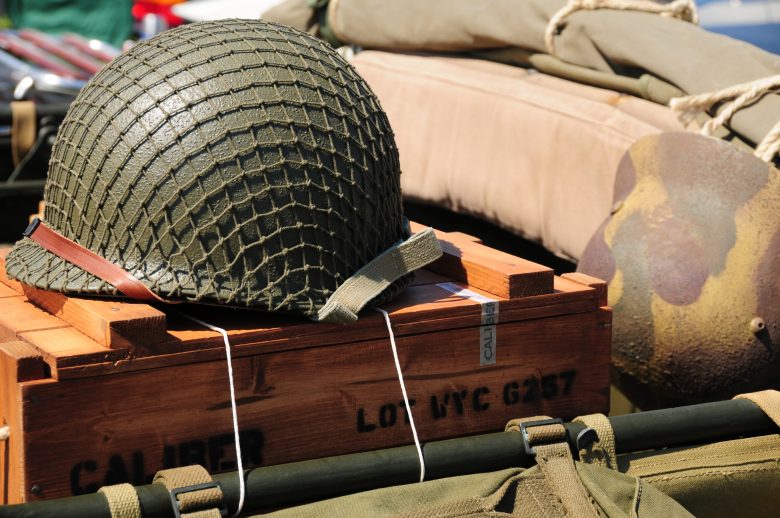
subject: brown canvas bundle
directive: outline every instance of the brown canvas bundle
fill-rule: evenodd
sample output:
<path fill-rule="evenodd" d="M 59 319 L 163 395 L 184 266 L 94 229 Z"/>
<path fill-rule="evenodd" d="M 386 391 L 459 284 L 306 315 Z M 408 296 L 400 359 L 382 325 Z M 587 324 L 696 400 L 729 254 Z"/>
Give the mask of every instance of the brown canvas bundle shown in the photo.
<path fill-rule="evenodd" d="M 678 87 L 685 93 L 697 94 L 767 77 L 780 73 L 780 57 L 730 38 L 708 32 L 689 22 L 651 13 L 605 9 L 577 11 L 566 17 L 553 41 L 555 55 L 563 61 L 610 74 L 634 75 L 637 71 L 645 71 Z M 456 52 L 515 47 L 546 53 L 545 33 L 549 20 L 567 3 L 563 0 L 429 0 L 422 2 L 415 0 L 332 0 L 327 7 L 327 27 L 340 41 L 368 48 L 395 50 L 422 50 Z M 773 94 L 738 112 L 731 119 L 730 128 L 754 143 L 759 143 L 780 118 L 780 98 Z M 266 16 L 282 16 L 272 12 Z"/>

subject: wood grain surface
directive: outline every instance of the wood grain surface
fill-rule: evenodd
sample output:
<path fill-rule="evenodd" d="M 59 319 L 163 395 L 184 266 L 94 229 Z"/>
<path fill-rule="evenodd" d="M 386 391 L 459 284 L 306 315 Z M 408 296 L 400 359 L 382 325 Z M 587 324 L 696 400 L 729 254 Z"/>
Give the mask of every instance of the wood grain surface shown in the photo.
<path fill-rule="evenodd" d="M 36 289 L 8 279 L 3 265 L 7 250 L 0 250 L 0 344 L 0 403 L 0 417 L 12 428 L 12 438 L 0 451 L 0 490 L 6 503 L 92 492 L 102 485 L 123 482 L 146 483 L 158 469 L 198 462 L 214 472 L 235 469 L 225 349 L 221 335 L 187 318 L 193 316 L 225 329 L 230 339 L 236 380 L 241 438 L 247 466 L 274 464 L 412 443 L 392 358 L 384 319 L 375 310 L 365 310 L 356 324 L 345 326 L 310 322 L 298 317 L 196 305 L 154 306 L 117 299 L 78 297 Z M 498 430 L 513 417 L 543 414 L 566 418 L 608 410 L 611 311 L 606 306 L 606 284 L 578 273 L 556 278 L 550 269 L 485 247 L 471 236 L 439 232 L 446 258 L 420 273 L 405 294 L 387 306 L 421 439 L 427 441 Z M 483 322 L 484 305 L 467 294 L 496 301 L 498 322 Z M 495 364 L 481 364 L 486 331 L 494 338 Z M 455 295 L 445 284 L 469 291 Z"/>

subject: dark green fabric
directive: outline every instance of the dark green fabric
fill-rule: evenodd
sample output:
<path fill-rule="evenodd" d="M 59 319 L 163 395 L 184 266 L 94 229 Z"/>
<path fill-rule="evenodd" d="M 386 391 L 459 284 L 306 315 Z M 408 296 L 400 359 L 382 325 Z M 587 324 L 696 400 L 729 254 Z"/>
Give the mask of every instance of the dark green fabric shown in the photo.
<path fill-rule="evenodd" d="M 390 125 L 376 98 L 356 71 L 325 43 L 296 29 L 257 20 L 229 20 L 185 25 L 134 46 L 97 74 L 76 98 L 60 128 L 52 155 L 46 189 L 44 219 L 48 226 L 129 272 L 164 299 L 301 313 L 314 319 L 331 294 L 355 272 L 407 235 L 402 214 L 399 159 Z M 39 288 L 89 294 L 116 294 L 115 288 L 28 240 L 23 238 L 8 255 L 7 272 L 12 277 Z M 381 303 L 397 293 L 410 281 L 407 275 L 390 286 L 375 303 Z"/>
<path fill-rule="evenodd" d="M 6 5 L 8 14 L 16 28 L 31 28 L 53 34 L 73 32 L 87 37 L 101 40 L 120 47 L 123 42 L 131 37 L 133 29 L 133 21 L 131 13 L 132 0 L 7 0 Z"/>

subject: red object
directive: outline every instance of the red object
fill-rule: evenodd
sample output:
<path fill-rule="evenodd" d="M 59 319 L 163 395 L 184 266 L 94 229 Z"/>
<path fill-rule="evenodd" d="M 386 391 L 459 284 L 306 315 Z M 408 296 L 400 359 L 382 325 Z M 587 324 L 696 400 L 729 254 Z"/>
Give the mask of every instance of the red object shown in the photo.
<path fill-rule="evenodd" d="M 83 71 L 74 68 L 28 42 L 11 33 L 4 32 L 0 34 L 0 48 L 5 50 L 14 55 L 41 67 L 62 77 L 80 79 L 87 79 L 90 75 Z"/>
<path fill-rule="evenodd" d="M 120 52 L 119 50 L 112 51 L 104 50 L 90 46 L 89 40 L 88 40 L 77 34 L 66 34 L 62 36 L 62 41 L 80 51 L 106 63 L 107 63 L 114 59 Z M 108 47 L 106 43 L 100 42 L 104 47 Z"/>
<path fill-rule="evenodd" d="M 172 5 L 167 5 L 156 2 L 152 0 L 137 0 L 132 7 L 132 13 L 135 20 L 140 22 L 146 14 L 154 14 L 160 16 L 165 20 L 169 27 L 174 27 L 182 24 L 186 21 L 172 13 L 171 9 Z"/>
<path fill-rule="evenodd" d="M 66 61 L 91 75 L 95 74 L 102 68 L 102 64 L 97 63 L 91 59 L 86 58 L 68 50 L 68 48 L 53 40 L 49 37 L 39 32 L 26 29 L 18 32 L 21 38 L 33 43 L 38 47 Z"/>

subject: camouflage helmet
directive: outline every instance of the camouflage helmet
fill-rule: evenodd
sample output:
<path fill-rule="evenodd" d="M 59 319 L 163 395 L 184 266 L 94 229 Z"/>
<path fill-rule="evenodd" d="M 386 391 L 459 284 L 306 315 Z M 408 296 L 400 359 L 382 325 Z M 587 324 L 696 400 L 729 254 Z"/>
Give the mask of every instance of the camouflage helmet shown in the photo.
<path fill-rule="evenodd" d="M 730 397 L 737 393 L 780 385 L 780 275 L 780 171 L 728 142 L 692 134 L 668 133 L 644 138 L 632 146 L 617 171 L 614 212 L 589 242 L 577 269 L 609 281 L 609 304 L 614 308 L 612 361 L 618 386 L 640 407 L 647 408 Z"/>
<path fill-rule="evenodd" d="M 328 45 L 298 30 L 258 20 L 224 20 L 183 26 L 136 45 L 99 72 L 78 95 L 61 126 L 53 150 L 45 192 L 44 223 L 33 224 L 7 257 L 7 273 L 15 279 L 40 288 L 78 294 L 115 295 L 120 292 L 139 299 L 221 304 L 303 314 L 316 320 L 351 322 L 365 302 L 383 303 L 408 285 L 410 271 L 438 257 L 442 253 L 431 231 L 409 238 L 402 212 L 399 159 L 391 128 L 375 96 L 355 70 Z"/>

